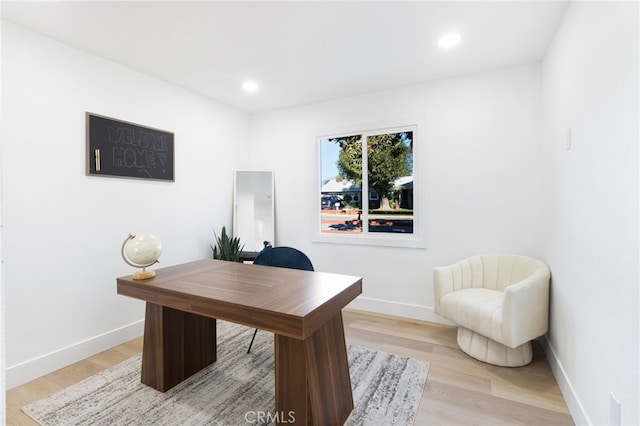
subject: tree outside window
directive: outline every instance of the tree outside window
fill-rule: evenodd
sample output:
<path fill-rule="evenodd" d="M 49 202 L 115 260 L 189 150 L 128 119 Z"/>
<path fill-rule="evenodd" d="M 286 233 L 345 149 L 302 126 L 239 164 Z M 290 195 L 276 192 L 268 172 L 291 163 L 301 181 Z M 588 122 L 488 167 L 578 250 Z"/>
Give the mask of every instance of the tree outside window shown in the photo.
<path fill-rule="evenodd" d="M 361 234 L 374 233 L 412 234 L 414 226 L 413 203 L 413 146 L 415 133 L 413 128 L 405 128 L 392 131 L 362 133 L 320 138 L 320 145 L 322 169 L 321 196 L 321 233 Z"/>

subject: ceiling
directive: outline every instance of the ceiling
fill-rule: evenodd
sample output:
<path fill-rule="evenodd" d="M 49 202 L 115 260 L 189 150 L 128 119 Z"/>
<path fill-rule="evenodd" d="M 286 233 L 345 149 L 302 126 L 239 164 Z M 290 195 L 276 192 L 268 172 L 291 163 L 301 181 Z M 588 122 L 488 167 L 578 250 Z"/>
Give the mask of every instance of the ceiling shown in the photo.
<path fill-rule="evenodd" d="M 2 19 L 172 83 L 248 112 L 260 112 L 414 84 L 431 80 L 537 61 L 542 58 L 562 17 L 566 3 L 557 1 L 465 2 L 443 1 L 384 2 L 376 1 L 315 2 L 299 1 L 284 2 L 152 1 L 71 1 L 10 2 L 2 1 Z M 459 46 L 446 50 L 438 47 L 438 38 L 453 30 L 462 36 Z M 240 86 L 247 80 L 253 80 L 261 86 L 256 93 L 246 93 Z"/>

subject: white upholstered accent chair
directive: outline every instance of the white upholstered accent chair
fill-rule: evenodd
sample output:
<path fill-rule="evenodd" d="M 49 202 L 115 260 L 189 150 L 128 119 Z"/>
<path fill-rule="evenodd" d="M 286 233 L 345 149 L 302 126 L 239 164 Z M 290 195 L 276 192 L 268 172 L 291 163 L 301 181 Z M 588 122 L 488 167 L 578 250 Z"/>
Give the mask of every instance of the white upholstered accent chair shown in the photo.
<path fill-rule="evenodd" d="M 532 351 L 530 341 L 546 333 L 548 329 L 548 316 L 550 271 L 545 263 L 526 256 L 510 254 L 487 254 L 470 257 L 448 266 L 435 268 L 434 273 L 435 312 L 459 325 L 457 337 L 458 344 L 464 352 L 477 359 L 494 365 L 514 367 L 526 365 L 532 361 Z"/>

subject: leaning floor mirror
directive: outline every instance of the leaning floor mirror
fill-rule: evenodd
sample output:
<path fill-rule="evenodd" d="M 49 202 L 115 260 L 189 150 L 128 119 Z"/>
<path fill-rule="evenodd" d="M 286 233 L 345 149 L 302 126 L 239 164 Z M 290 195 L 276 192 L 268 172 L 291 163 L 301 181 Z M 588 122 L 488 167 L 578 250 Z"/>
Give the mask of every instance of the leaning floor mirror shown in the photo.
<path fill-rule="evenodd" d="M 255 252 L 262 250 L 265 241 L 275 246 L 274 189 L 273 172 L 267 171 L 235 170 L 234 185 L 233 236 L 240 238 L 240 243 L 244 245 L 244 251 Z"/>

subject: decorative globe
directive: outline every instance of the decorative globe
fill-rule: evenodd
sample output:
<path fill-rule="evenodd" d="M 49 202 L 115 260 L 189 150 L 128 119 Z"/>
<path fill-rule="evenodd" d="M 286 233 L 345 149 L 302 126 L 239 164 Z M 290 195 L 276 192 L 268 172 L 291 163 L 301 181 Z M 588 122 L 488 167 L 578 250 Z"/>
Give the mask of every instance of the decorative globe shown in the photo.
<path fill-rule="evenodd" d="M 129 234 L 122 245 L 121 254 L 125 262 L 131 266 L 136 267 L 140 267 L 144 270 L 133 274 L 133 279 L 145 279 L 155 277 L 155 271 L 146 271 L 146 267 L 156 264 L 162 252 L 162 242 L 157 236 L 150 234 L 141 234 L 135 235 Z"/>

